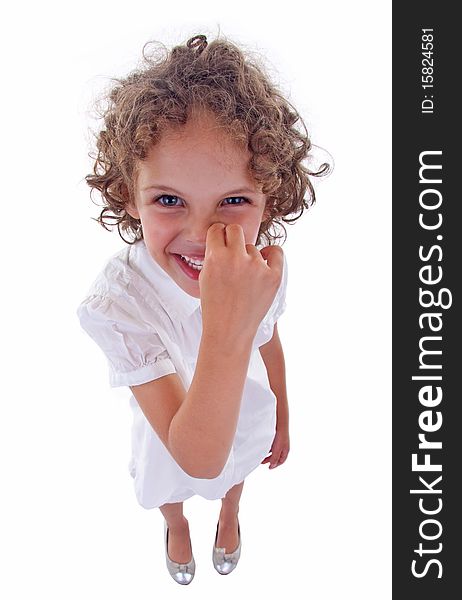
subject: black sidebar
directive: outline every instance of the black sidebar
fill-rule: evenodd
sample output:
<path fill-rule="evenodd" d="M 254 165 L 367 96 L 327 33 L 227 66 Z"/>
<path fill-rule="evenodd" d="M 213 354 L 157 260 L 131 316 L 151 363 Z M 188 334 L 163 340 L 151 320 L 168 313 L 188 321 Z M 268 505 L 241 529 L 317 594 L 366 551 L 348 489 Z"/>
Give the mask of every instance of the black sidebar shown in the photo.
<path fill-rule="evenodd" d="M 462 356 L 461 347 L 462 207 L 462 131 L 460 114 L 462 110 L 461 61 L 462 28 L 453 3 L 424 1 L 416 3 L 393 3 L 393 544 L 393 594 L 396 599 L 462 599 L 462 432 L 461 403 Z"/>

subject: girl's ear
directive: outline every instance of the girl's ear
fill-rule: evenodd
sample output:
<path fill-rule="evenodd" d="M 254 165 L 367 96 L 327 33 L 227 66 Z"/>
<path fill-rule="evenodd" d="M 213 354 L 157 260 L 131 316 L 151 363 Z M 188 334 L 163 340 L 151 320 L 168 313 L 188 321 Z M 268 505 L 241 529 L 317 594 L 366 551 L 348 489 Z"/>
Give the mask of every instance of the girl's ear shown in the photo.
<path fill-rule="evenodd" d="M 270 209 L 267 204 L 264 209 L 261 222 L 263 222 L 268 219 L 271 215 L 270 213 L 271 213 Z"/>
<path fill-rule="evenodd" d="M 138 210 L 137 209 L 135 205 L 130 202 L 128 202 L 125 207 L 125 211 L 131 216 L 135 219 L 140 219 Z"/>
<path fill-rule="evenodd" d="M 125 205 L 124 207 L 126 212 L 135 219 L 140 219 L 139 214 L 136 206 L 136 202 L 135 197 L 133 193 L 131 194 L 125 182 L 123 182 L 120 190 L 120 194 L 125 201 Z"/>

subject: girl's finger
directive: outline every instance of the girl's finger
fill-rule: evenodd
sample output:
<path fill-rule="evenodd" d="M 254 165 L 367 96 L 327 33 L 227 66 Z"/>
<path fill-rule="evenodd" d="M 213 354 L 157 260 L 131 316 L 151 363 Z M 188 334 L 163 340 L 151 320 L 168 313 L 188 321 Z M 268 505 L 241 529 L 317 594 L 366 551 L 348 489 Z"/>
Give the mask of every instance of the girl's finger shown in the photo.
<path fill-rule="evenodd" d="M 283 249 L 279 246 L 266 246 L 260 250 L 260 253 L 265 260 L 266 260 L 269 267 L 277 271 L 282 275 L 283 266 L 284 260 Z"/>
<path fill-rule="evenodd" d="M 255 245 L 251 244 L 246 244 L 245 247 L 248 255 L 252 256 L 253 257 L 258 257 L 262 258 L 262 256 L 260 252 L 256 247 Z"/>
<path fill-rule="evenodd" d="M 226 246 L 237 250 L 241 250 L 245 249 L 245 239 L 243 230 L 240 224 L 228 224 L 226 227 Z"/>
<path fill-rule="evenodd" d="M 206 236 L 206 246 L 205 255 L 206 257 L 214 247 L 225 246 L 225 236 L 224 231 L 226 226 L 222 223 L 214 223 L 208 228 Z"/>
<path fill-rule="evenodd" d="M 273 454 L 271 458 L 271 463 L 270 468 L 274 468 L 278 465 L 280 457 L 280 453 L 279 452 L 276 454 L 273 453 Z"/>

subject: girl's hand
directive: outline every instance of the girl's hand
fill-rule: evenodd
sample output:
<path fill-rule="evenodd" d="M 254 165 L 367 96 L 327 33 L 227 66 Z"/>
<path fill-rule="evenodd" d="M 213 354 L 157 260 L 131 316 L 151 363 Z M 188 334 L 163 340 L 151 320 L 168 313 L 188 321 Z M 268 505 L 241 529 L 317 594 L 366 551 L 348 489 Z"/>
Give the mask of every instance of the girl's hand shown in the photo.
<path fill-rule="evenodd" d="M 217 335 L 228 342 L 236 341 L 243 335 L 252 340 L 262 320 L 271 306 L 281 281 L 283 266 L 283 250 L 278 246 L 269 246 L 260 251 L 252 244 L 246 244 L 242 227 L 238 224 L 213 223 L 207 231 L 204 265 L 199 276 L 200 293 L 204 331 Z"/>
<path fill-rule="evenodd" d="M 263 460 L 261 464 L 270 463 L 269 470 L 283 464 L 287 458 L 290 448 L 290 444 L 288 428 L 285 427 L 277 430 L 270 450 L 271 454 Z"/>

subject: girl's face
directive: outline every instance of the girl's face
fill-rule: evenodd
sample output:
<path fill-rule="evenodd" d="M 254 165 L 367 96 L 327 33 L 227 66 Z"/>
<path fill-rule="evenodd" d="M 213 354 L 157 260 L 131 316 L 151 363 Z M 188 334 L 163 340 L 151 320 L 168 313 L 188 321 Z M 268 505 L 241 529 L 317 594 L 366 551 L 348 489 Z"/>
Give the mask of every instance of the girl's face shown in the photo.
<path fill-rule="evenodd" d="M 141 220 L 145 244 L 151 256 L 172 279 L 189 295 L 199 298 L 199 270 L 190 265 L 192 261 L 199 263 L 204 260 L 207 230 L 215 222 L 227 224 L 236 223 L 242 226 L 246 243 L 255 244 L 264 215 L 266 198 L 261 192 L 248 170 L 248 163 L 251 155 L 219 130 L 213 117 L 203 115 L 189 119 L 186 125 L 177 130 L 167 132 L 157 144 L 153 146 L 145 160 L 139 162 L 135 191 L 135 206 L 129 205 L 126 210 L 133 217 Z"/>

